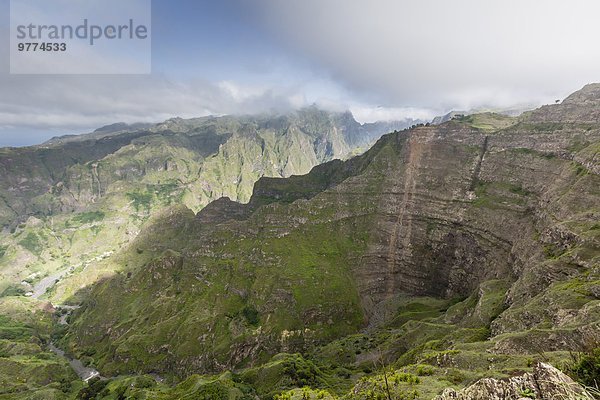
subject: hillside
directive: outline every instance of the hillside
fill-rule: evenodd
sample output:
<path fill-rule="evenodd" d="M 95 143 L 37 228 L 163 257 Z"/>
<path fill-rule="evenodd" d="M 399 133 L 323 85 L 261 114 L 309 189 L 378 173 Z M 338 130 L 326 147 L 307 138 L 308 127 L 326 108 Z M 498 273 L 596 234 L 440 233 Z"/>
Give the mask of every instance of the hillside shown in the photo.
<path fill-rule="evenodd" d="M 474 394 L 503 392 L 527 398 L 560 395 L 572 400 L 592 397 L 548 363 L 561 368 L 583 383 L 593 384 L 572 358 L 576 354 L 593 354 L 600 340 L 600 235 L 599 222 L 600 85 L 589 85 L 559 104 L 543 107 L 516 118 L 485 113 L 384 135 L 368 151 L 344 161 L 334 160 L 312 167 L 307 175 L 260 177 L 244 203 L 224 197 L 198 208 L 185 202 L 188 197 L 145 197 L 135 179 L 120 181 L 111 190 L 101 191 L 96 204 L 120 204 L 117 196 L 132 192 L 126 207 L 115 208 L 132 229 L 130 238 L 85 261 L 65 275 L 45 277 L 51 291 L 27 297 L 14 286 L 0 299 L 0 399 L 40 397 L 44 398 L 271 399 L 393 399 L 476 398 Z M 78 236 L 97 228 L 98 243 L 118 237 L 118 219 L 104 210 L 71 213 L 61 224 Z M 173 134 L 140 136 L 135 155 L 129 145 L 106 158 L 130 160 L 143 153 L 141 143 L 156 143 L 155 151 L 170 148 L 164 143 L 188 143 L 186 133 L 200 122 L 176 119 L 159 126 Z M 64 358 L 49 351 L 50 342 L 104 377 L 84 383 L 77 378 Z M 30 217 L 12 236 L 29 230 L 39 236 L 45 223 L 60 224 L 57 218 Z M 319 133 L 326 127 L 305 115 L 302 132 Z M 225 118 L 210 132 L 231 132 L 236 120 Z M 324 147 L 311 147 L 313 156 L 338 148 L 331 138 Z M 134 132 L 97 132 L 104 141 Z M 205 149 L 217 136 L 199 133 Z M 81 146 L 85 141 L 70 138 L 59 146 Z M 174 170 L 153 172 L 148 168 L 142 180 Z M 235 133 L 219 146 L 218 154 L 236 137 Z M 249 145 L 236 153 L 242 158 L 251 153 Z M 90 239 L 81 247 L 80 255 L 90 250 Z M 202 166 L 218 157 L 202 158 Z M 269 119 L 272 129 L 282 125 Z"/>
<path fill-rule="evenodd" d="M 311 107 L 285 115 L 207 117 L 188 120 L 175 118 L 153 126 L 114 124 L 87 135 L 55 138 L 40 146 L 0 149 L 0 223 L 3 227 L 0 237 L 0 293 L 35 293 L 43 279 L 77 274 L 89 264 L 108 256 L 132 240 L 151 215 L 172 204 L 183 204 L 197 212 L 210 202 L 224 196 L 240 202 L 248 202 L 256 179 L 263 176 L 282 177 L 306 173 L 315 165 L 363 151 L 375 140 L 392 127 L 403 128 L 408 122 L 361 124 L 356 122 L 350 113 L 331 113 Z"/>
<path fill-rule="evenodd" d="M 600 183 L 598 158 L 600 149 L 599 85 L 589 85 L 560 104 L 540 108 L 510 123 L 502 116 L 500 128 L 492 129 L 490 116 L 484 116 L 485 128 L 478 126 L 478 115 L 385 135 L 367 153 L 346 161 L 333 161 L 314 168 L 309 174 L 285 179 L 260 178 L 247 206 L 223 198 L 196 214 L 184 206 L 171 207 L 154 219 L 128 248 L 91 268 L 116 273 L 73 299 L 85 298 L 81 308 L 73 313 L 63 345 L 108 376 L 156 372 L 172 383 L 186 379 L 181 385 L 214 385 L 238 399 L 248 392 L 267 398 L 284 390 L 307 386 L 356 399 L 383 398 L 383 381 L 389 374 L 396 397 L 430 399 L 446 387 L 461 387 L 480 377 L 506 377 L 531 368 L 536 359 L 563 364 L 571 351 L 580 351 L 599 341 L 600 230 L 598 226 Z M 201 379 L 192 374 L 220 374 L 232 369 L 236 374 Z M 282 398 L 294 398 L 299 392 L 292 390 Z"/>

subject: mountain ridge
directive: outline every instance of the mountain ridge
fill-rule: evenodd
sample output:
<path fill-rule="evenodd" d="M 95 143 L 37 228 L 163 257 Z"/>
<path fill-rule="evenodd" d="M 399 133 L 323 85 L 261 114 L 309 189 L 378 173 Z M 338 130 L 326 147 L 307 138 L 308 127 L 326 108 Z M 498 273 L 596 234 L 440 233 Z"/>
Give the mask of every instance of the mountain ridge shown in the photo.
<path fill-rule="evenodd" d="M 196 211 L 223 195 L 242 202 L 248 201 L 255 180 L 262 176 L 286 176 L 305 173 L 313 166 L 330 159 L 347 157 L 360 150 L 389 127 L 389 123 L 361 125 L 348 113 L 333 114 L 312 107 L 287 115 L 205 117 L 191 120 L 172 119 L 145 129 L 120 130 L 123 125 L 109 127 L 92 134 L 32 147 L 0 150 L 0 188 L 0 220 L 4 232 L 0 238 L 3 256 L 0 260 L 0 294 L 10 285 L 17 290 L 30 291 L 29 281 L 35 282 L 46 274 L 80 263 L 116 249 L 133 238 L 150 214 L 174 202 L 182 202 Z"/>
<path fill-rule="evenodd" d="M 572 113 L 567 104 L 544 107 L 531 116 L 495 131 L 477 128 L 477 116 L 385 135 L 367 152 L 346 162 L 334 161 L 316 167 L 307 175 L 283 179 L 261 178 L 248 205 L 236 205 L 223 198 L 197 214 L 177 210 L 138 238 L 135 245 L 119 257 L 124 272 L 94 287 L 87 297 L 94 300 L 75 312 L 67 343 L 76 354 L 94 348 L 96 366 L 112 373 L 170 371 L 182 376 L 195 372 L 212 373 L 233 368 L 258 368 L 278 352 L 300 352 L 327 360 L 337 340 L 362 331 L 371 343 L 379 334 L 390 338 L 365 351 L 373 357 L 378 351 L 403 366 L 428 360 L 428 349 L 438 356 L 453 354 L 447 361 L 430 361 L 439 367 L 446 362 L 465 368 L 488 351 L 506 363 L 524 368 L 533 348 L 559 360 L 563 351 L 577 351 L 596 336 L 599 320 L 593 311 L 599 302 L 591 290 L 597 280 L 598 238 L 594 223 L 600 177 L 574 159 L 597 156 L 600 126 L 547 125 L 538 119 Z M 411 301 L 422 301 L 429 319 L 410 319 Z M 356 368 L 361 358 L 354 354 L 344 368 Z M 129 305 L 114 315 L 114 303 Z M 439 347 L 428 348 L 430 340 L 440 341 Z M 136 320 L 137 313 L 147 315 L 148 321 Z M 576 285 L 581 296 L 565 289 Z M 163 335 L 178 326 L 176 336 Z M 123 288 L 115 298 L 113 287 Z M 483 362 L 492 369 L 496 361 Z"/>
<path fill-rule="evenodd" d="M 150 207 L 144 192 L 136 192 L 129 199 L 134 215 L 148 217 L 127 243 L 121 243 L 114 254 L 77 267 L 40 300 L 16 296 L 0 297 L 0 311 L 35 304 L 48 310 L 30 314 L 45 316 L 38 325 L 54 318 L 53 340 L 69 354 L 110 379 L 81 389 L 96 391 L 101 397 L 136 396 L 166 399 L 192 397 L 226 399 L 427 399 L 471 393 L 489 382 L 499 388 L 519 382 L 518 395 L 545 393 L 529 386 L 532 369 L 538 361 L 568 368 L 570 353 L 583 351 L 600 340 L 600 234 L 598 228 L 600 124 L 595 118 L 600 93 L 588 86 L 560 104 L 545 106 L 516 118 L 485 113 L 459 117 L 439 125 L 422 125 L 384 135 L 367 151 L 346 160 L 333 160 L 311 167 L 308 174 L 258 178 L 244 205 L 225 195 L 196 211 L 177 198 L 159 208 Z M 280 119 L 268 121 L 269 127 L 287 127 L 286 136 L 306 132 L 315 154 L 326 155 L 332 149 L 341 149 L 340 142 L 319 142 L 323 120 L 316 111 L 298 123 Z M 228 140 L 252 139 L 258 148 L 269 139 L 242 122 Z M 77 215 L 67 221 L 76 232 L 94 228 L 99 215 Z M 206 124 L 197 133 L 204 140 L 238 122 L 225 119 L 222 125 Z M 188 129 L 184 120 L 172 120 L 169 130 Z M 70 306 L 50 317 L 53 303 Z M 156 138 L 135 142 L 137 152 Z M 28 227 L 40 229 L 44 221 L 30 221 Z M 212 143 L 224 154 L 223 144 Z M 581 122 L 568 122 L 582 115 Z"/>

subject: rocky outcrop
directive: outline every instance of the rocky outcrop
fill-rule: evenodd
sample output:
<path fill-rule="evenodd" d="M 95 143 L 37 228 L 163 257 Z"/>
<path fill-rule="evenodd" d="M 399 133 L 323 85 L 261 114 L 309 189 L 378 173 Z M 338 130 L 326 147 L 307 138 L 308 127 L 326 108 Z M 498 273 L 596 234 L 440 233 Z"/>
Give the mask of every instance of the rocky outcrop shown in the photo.
<path fill-rule="evenodd" d="M 592 396 L 585 391 L 582 387 L 560 371 L 549 364 L 538 363 L 532 373 L 526 373 L 522 375 L 500 380 L 491 378 L 482 379 L 467 388 L 457 391 L 453 389 L 447 389 L 440 395 L 433 400 L 521 400 L 528 399 L 551 400 L 593 400 Z"/>

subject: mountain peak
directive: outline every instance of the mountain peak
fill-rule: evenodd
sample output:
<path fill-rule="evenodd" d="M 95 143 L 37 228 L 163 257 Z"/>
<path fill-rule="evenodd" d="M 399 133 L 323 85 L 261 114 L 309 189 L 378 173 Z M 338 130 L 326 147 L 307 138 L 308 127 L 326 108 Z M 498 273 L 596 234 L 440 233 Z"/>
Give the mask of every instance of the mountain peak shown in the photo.
<path fill-rule="evenodd" d="M 585 104 L 591 102 L 600 103 L 600 83 L 592 83 L 586 85 L 581 89 L 573 93 L 566 98 L 562 103 L 563 105 L 567 104 L 580 105 Z"/>
<path fill-rule="evenodd" d="M 562 103 L 543 106 L 532 112 L 529 118 L 530 122 L 579 123 L 577 124 L 600 123 L 600 83 L 593 83 L 585 86 L 581 89 L 571 94 Z"/>

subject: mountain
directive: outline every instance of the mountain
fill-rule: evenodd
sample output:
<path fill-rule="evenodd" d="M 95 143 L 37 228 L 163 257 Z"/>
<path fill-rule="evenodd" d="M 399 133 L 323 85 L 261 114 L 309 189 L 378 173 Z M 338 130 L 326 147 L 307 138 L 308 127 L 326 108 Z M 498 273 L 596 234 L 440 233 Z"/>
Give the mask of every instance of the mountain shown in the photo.
<path fill-rule="evenodd" d="M 40 146 L 0 149 L 0 223 L 4 227 L 0 239 L 0 291 L 35 293 L 35 288 L 44 277 L 61 276 L 82 268 L 97 259 L 108 256 L 132 240 L 150 215 L 172 204 L 184 204 L 196 212 L 212 201 L 224 196 L 240 202 L 248 202 L 255 181 L 262 176 L 281 177 L 307 173 L 313 166 L 337 158 L 345 158 L 364 150 L 391 127 L 402 129 L 412 121 L 390 123 L 358 124 L 350 113 L 329 113 L 313 106 L 289 114 L 279 115 L 206 117 L 187 120 L 176 118 L 151 126 L 140 124 L 129 125 L 120 123 L 101 128 L 90 134 L 56 138 Z"/>
<path fill-rule="evenodd" d="M 171 382 L 184 381 L 173 391 L 200 384 L 195 374 L 225 374 L 201 379 L 238 399 L 247 392 L 265 399 L 289 388 L 285 398 L 296 398 L 302 385 L 327 390 L 327 394 L 308 391 L 306 399 L 350 393 L 350 399 L 384 398 L 384 380 L 398 398 L 432 398 L 448 386 L 464 385 L 482 377 L 506 377 L 531 367 L 537 359 L 564 364 L 570 352 L 582 351 L 600 340 L 600 236 L 599 223 L 600 85 L 590 85 L 558 105 L 545 106 L 518 118 L 485 114 L 460 117 L 441 124 L 386 134 L 366 153 L 345 161 L 336 160 L 314 167 L 307 175 L 259 179 L 247 205 L 223 198 L 196 213 L 182 205 L 170 207 L 152 219 L 130 245 L 116 255 L 89 266 L 90 271 L 117 271 L 78 293 L 70 301 L 84 300 L 72 314 L 61 344 L 72 354 L 84 358 L 104 375 L 158 374 Z M 78 286 L 66 281 L 62 293 L 73 293 Z"/>
<path fill-rule="evenodd" d="M 583 384 L 594 385 L 600 337 L 600 162 L 600 84 L 587 86 L 559 104 L 542 107 L 516 118 L 487 113 L 459 117 L 438 125 L 421 125 L 383 135 L 368 151 L 351 158 L 316 164 L 304 175 L 260 177 L 246 196 L 222 197 L 207 204 L 181 196 L 168 201 L 155 186 L 145 192 L 135 180 L 174 170 L 147 167 L 145 176 L 123 167 L 96 176 L 134 176 L 108 191 L 101 178 L 94 182 L 89 197 L 110 198 L 108 193 L 132 193 L 124 203 L 115 198 L 106 204 L 120 211 L 120 218 L 105 211 L 69 214 L 67 224 L 56 217 L 52 224 L 92 238 L 96 224 L 102 223 L 96 244 L 121 236 L 110 229 L 125 220 L 134 231 L 130 237 L 68 271 L 42 298 L 22 296 L 13 286 L 0 303 L 0 398 L 41 398 L 272 399 L 413 399 L 454 398 L 477 399 L 468 393 L 508 393 L 526 398 L 563 395 L 565 399 L 593 398 L 578 385 L 571 396 L 555 388 L 572 382 L 547 364 L 559 366 Z M 251 164 L 255 143 L 281 150 L 267 134 L 284 130 L 286 145 L 293 136 L 295 149 L 311 149 L 310 156 L 345 153 L 362 140 L 348 127 L 343 143 L 332 127 L 324 140 L 321 112 L 313 108 L 265 122 L 261 129 L 249 129 L 237 119 L 170 120 L 153 128 L 160 131 L 131 140 L 134 147 L 116 151 L 106 158 L 134 161 L 152 143 L 152 154 L 175 145 L 188 150 L 191 142 L 218 149 L 214 182 L 226 182 L 230 170 Z M 60 352 L 50 353 L 46 347 L 49 342 L 107 379 L 78 381 Z M 30 217 L 19 232 L 41 233 L 47 221 Z M 241 149 L 234 158 L 224 147 L 233 140 Z M 190 153 L 181 153 L 175 165 L 185 165 Z M 135 133 L 129 132 L 100 139 L 113 141 Z M 267 158 L 281 173 L 282 160 Z M 35 249 L 34 240 L 20 237 L 24 245 Z M 287 165 L 308 165 L 289 156 Z M 99 167 L 92 164 L 86 172 L 93 177 Z M 46 234 L 48 240 L 68 240 Z"/>
<path fill-rule="evenodd" d="M 70 142 L 87 141 L 94 139 L 96 140 L 105 137 L 113 135 L 117 133 L 122 133 L 150 129 L 155 125 L 148 123 L 139 123 L 129 124 L 121 122 L 100 127 L 89 134 L 77 135 L 73 134 L 54 137 L 43 143 L 43 146 L 52 146 L 63 145 Z"/>

